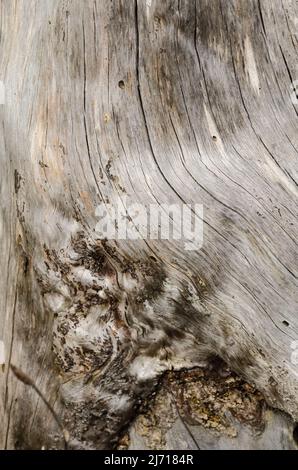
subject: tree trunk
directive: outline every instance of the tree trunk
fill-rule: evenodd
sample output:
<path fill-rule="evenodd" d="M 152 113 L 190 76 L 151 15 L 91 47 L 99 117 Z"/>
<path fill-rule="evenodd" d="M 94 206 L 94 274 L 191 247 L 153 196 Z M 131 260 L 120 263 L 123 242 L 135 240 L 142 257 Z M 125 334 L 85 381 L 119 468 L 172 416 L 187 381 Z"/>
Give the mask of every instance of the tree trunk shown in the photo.
<path fill-rule="evenodd" d="M 291 0 L 42 0 L 1 0 L 0 77 L 5 89 L 5 102 L 1 106 L 1 234 L 2 274 L 0 278 L 0 338 L 5 351 L 5 364 L 0 375 L 1 407 L 0 448 L 63 448 L 63 433 L 72 448 L 113 448 L 157 385 L 164 371 L 206 367 L 218 357 L 264 395 L 268 403 L 298 420 L 298 334 L 297 261 L 298 101 L 292 87 L 297 75 L 297 3 Z M 190 247 L 178 239 L 103 239 L 99 231 L 104 228 L 96 210 L 100 203 L 112 208 L 128 202 L 144 205 L 204 205 L 203 245 Z"/>

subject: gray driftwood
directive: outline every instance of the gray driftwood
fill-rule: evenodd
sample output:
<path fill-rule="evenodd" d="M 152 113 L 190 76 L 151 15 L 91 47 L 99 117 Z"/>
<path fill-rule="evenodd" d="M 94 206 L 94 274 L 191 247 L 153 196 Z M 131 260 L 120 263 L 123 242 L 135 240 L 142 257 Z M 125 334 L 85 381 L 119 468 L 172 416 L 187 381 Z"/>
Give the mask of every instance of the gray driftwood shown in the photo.
<path fill-rule="evenodd" d="M 151 393 L 163 371 L 205 365 L 217 356 L 262 392 L 268 402 L 298 420 L 298 396 L 296 342 L 298 337 L 297 258 L 298 105 L 291 85 L 297 78 L 297 1 L 286 0 L 0 0 L 0 80 L 5 84 L 5 104 L 1 106 L 1 218 L 0 337 L 5 349 L 5 363 L 0 376 L 0 448 L 60 448 L 64 445 L 57 422 L 33 388 L 15 377 L 10 363 L 30 377 L 63 422 L 70 435 L 70 446 L 81 448 L 108 448 L 118 444 L 119 436 L 138 413 L 139 404 Z M 186 251 L 179 241 L 100 241 L 97 237 L 95 207 L 102 202 L 115 204 L 125 196 L 138 203 L 200 203 L 204 205 L 204 246 L 198 251 Z"/>

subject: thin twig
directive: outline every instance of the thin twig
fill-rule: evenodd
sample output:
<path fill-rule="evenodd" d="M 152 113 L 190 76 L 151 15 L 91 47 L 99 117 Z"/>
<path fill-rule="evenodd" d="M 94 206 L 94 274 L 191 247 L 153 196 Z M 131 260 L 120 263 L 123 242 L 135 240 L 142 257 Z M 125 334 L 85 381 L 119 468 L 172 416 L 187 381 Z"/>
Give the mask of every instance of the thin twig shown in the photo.
<path fill-rule="evenodd" d="M 41 399 L 46 406 L 48 408 L 62 433 L 64 444 L 64 449 L 67 450 L 68 448 L 69 437 L 69 433 L 64 427 L 62 422 L 57 414 L 51 405 L 40 390 L 36 385 L 33 380 L 20 369 L 12 364 L 9 365 L 16 378 L 26 385 L 34 389 L 37 394 Z"/>

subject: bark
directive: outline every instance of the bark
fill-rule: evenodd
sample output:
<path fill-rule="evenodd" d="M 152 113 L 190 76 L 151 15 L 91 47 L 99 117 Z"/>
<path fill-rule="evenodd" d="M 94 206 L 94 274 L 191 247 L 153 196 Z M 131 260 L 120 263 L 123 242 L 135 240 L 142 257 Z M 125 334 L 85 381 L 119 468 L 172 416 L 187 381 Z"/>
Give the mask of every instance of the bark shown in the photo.
<path fill-rule="evenodd" d="M 206 366 L 218 356 L 264 395 L 268 403 L 298 420 L 297 362 L 294 349 L 298 338 L 297 295 L 297 202 L 298 104 L 291 86 L 297 76 L 297 3 L 291 0 L 112 0 L 1 0 L 0 79 L 5 84 L 5 104 L 1 106 L 1 220 L 0 335 L 5 347 L 5 366 L 0 374 L 1 407 L 0 448 L 62 448 L 65 443 L 56 418 L 35 389 L 40 391 L 70 434 L 70 448 L 113 448 L 165 371 Z M 116 205 L 126 197 L 140 204 L 204 204 L 204 242 L 200 250 L 187 251 L 179 240 L 100 240 L 95 226 L 99 222 L 94 209 L 101 203 Z M 24 375 L 18 379 L 9 365 L 17 367 Z"/>

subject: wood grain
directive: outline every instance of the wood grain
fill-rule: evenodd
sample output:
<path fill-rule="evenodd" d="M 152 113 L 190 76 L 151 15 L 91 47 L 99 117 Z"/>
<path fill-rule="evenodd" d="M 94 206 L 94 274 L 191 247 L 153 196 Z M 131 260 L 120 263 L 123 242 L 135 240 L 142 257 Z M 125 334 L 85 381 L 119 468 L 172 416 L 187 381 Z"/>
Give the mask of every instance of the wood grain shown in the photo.
<path fill-rule="evenodd" d="M 0 448 L 62 448 L 63 440 L 56 422 L 35 391 L 16 379 L 8 364 L 21 368 L 35 383 L 71 431 L 71 446 L 79 448 L 108 448 L 116 445 L 122 431 L 136 415 L 140 402 L 150 393 L 164 371 L 204 365 L 217 355 L 263 393 L 270 404 L 298 419 L 297 366 L 291 360 L 291 344 L 298 339 L 297 259 L 298 106 L 292 95 L 292 84 L 297 78 L 297 3 L 293 0 L 112 0 L 0 0 L 0 79 L 5 85 L 5 104 L 0 106 L 1 204 L 0 232 L 2 264 L 0 283 L 0 338 L 5 344 L 6 366 L 0 375 L 1 407 Z M 103 242 L 97 238 L 95 209 L 100 202 L 115 205 L 126 196 L 141 204 L 204 204 L 204 243 L 200 250 L 187 252 L 179 241 L 150 240 Z"/>

